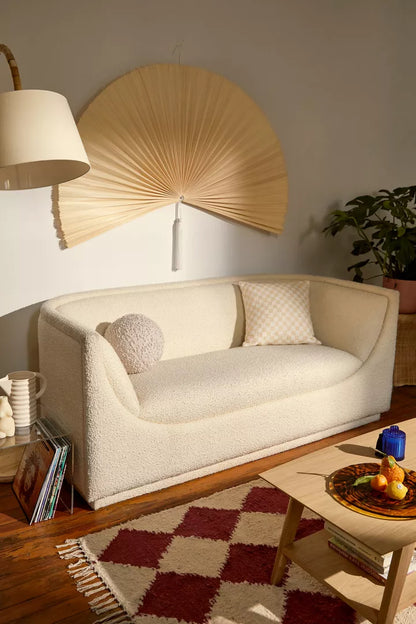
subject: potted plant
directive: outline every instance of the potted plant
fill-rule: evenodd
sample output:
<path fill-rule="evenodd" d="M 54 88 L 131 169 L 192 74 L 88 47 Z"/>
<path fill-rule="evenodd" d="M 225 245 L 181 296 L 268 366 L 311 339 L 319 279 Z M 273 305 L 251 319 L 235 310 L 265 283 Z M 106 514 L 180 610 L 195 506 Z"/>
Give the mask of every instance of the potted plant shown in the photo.
<path fill-rule="evenodd" d="M 354 281 L 359 282 L 382 275 L 384 286 L 397 289 L 400 293 L 400 313 L 416 313 L 416 186 L 397 188 L 391 191 L 382 189 L 377 194 L 359 196 L 346 203 L 346 210 L 335 210 L 330 213 L 331 221 L 323 231 L 334 236 L 347 227 L 353 228 L 358 237 L 353 243 L 351 254 L 356 257 L 363 256 L 365 257 L 347 268 L 354 273 Z M 364 278 L 363 268 L 375 264 L 380 272 Z"/>

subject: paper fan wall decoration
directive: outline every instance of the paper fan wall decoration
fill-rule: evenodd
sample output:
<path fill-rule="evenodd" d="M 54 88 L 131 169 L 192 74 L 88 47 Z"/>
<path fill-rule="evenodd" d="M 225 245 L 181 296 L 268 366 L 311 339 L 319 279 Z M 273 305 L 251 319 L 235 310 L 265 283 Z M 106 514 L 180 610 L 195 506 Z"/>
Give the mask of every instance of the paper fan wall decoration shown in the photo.
<path fill-rule="evenodd" d="M 70 247 L 150 211 L 177 202 L 181 196 L 186 204 L 256 228 L 276 233 L 282 232 L 287 203 L 287 175 L 278 139 L 263 112 L 244 91 L 224 77 L 203 69 L 175 64 L 157 64 L 139 68 L 119 78 L 105 88 L 92 102 L 81 116 L 78 127 L 91 163 L 90 172 L 77 180 L 60 185 L 58 200 L 54 207 L 57 229 L 64 246 Z"/>

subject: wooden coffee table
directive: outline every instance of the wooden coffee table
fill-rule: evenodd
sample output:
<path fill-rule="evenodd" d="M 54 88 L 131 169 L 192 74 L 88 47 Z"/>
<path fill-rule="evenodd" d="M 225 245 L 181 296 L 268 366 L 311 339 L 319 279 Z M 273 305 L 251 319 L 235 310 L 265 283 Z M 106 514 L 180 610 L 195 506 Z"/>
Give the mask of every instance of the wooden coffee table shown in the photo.
<path fill-rule="evenodd" d="M 416 602 L 416 572 L 406 575 L 416 543 L 416 520 L 380 519 L 360 514 L 343 506 L 332 497 L 328 490 L 328 477 L 338 469 L 352 464 L 378 461 L 373 452 L 380 429 L 309 454 L 262 473 L 261 477 L 291 496 L 281 536 L 271 580 L 274 585 L 282 579 L 287 562 L 291 560 L 328 587 L 355 610 L 375 624 L 391 624 L 397 612 Z M 328 547 L 329 534 L 324 530 L 294 542 L 294 539 L 304 506 L 338 527 L 360 542 L 369 546 L 381 555 L 394 551 L 386 586 L 381 585 L 356 566 Z M 416 470 L 416 420 L 412 419 L 398 424 L 407 434 L 406 456 L 402 463 L 406 468 Z"/>

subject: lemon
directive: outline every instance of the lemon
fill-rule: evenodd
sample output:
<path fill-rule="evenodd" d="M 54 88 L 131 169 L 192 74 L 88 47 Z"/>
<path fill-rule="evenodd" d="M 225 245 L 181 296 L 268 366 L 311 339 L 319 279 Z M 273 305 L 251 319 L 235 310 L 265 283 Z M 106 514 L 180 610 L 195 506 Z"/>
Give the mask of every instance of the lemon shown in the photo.
<path fill-rule="evenodd" d="M 400 500 L 404 499 L 408 491 L 408 489 L 402 482 L 398 481 L 391 481 L 388 485 L 386 491 L 387 495 L 391 498 L 396 500 Z"/>

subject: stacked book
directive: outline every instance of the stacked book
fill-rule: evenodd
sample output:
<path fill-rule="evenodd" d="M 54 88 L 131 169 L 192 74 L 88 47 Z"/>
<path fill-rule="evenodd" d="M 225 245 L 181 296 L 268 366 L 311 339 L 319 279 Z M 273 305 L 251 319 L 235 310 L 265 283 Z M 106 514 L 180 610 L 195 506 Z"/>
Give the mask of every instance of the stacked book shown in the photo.
<path fill-rule="evenodd" d="M 49 420 L 41 419 L 36 422 L 36 427 L 40 435 L 39 439 L 27 445 L 23 453 L 13 484 L 13 489 L 28 519 L 30 524 L 49 519 L 54 517 L 65 474 L 68 456 L 71 446 L 70 440 L 59 431 L 56 425 Z"/>
<path fill-rule="evenodd" d="M 325 521 L 325 529 L 330 535 L 328 542 L 328 546 L 341 555 L 356 565 L 373 578 L 381 583 L 385 584 L 388 575 L 393 553 L 391 552 L 381 555 L 366 545 L 362 544 L 330 522 Z M 416 570 L 416 551 L 414 552 L 408 571 L 408 574 Z"/>

